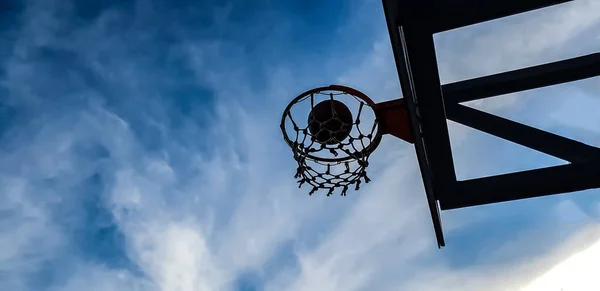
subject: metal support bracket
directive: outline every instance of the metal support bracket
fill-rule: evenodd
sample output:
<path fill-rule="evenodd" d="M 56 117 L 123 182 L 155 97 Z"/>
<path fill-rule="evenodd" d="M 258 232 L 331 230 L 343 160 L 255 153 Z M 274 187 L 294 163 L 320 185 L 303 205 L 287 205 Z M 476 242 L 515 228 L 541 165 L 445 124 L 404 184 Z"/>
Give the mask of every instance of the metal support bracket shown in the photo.
<path fill-rule="evenodd" d="M 373 108 L 382 130 L 383 134 L 389 134 L 412 144 L 414 143 L 414 137 L 411 131 L 407 106 L 404 99 L 397 99 L 375 104 Z"/>

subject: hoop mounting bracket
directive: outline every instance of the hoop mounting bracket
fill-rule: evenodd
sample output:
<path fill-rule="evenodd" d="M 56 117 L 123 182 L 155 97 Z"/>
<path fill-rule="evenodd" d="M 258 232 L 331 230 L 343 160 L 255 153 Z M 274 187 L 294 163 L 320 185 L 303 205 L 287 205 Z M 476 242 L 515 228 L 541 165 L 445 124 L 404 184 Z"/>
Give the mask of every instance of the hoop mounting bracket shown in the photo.
<path fill-rule="evenodd" d="M 401 139 L 409 143 L 414 143 L 414 138 L 411 131 L 407 108 L 404 98 L 397 99 L 374 104 L 373 108 L 382 130 L 382 134 L 388 134 Z"/>

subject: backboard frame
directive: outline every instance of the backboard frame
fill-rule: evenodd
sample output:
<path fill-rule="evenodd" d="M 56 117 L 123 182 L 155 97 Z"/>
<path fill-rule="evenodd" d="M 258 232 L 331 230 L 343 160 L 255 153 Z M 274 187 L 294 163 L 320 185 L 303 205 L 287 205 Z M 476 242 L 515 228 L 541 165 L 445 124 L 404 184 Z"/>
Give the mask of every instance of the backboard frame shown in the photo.
<path fill-rule="evenodd" d="M 439 248 L 445 245 L 440 214 L 441 210 L 453 209 L 590 189 L 600 188 L 600 148 L 595 147 L 474 109 L 459 103 L 600 76 L 600 53 L 498 74 L 442 85 L 439 77 L 433 37 L 436 33 L 567 2 L 573 0 L 497 0 L 491 1 L 469 0 L 382 0 L 392 48 L 404 98 L 406 102 L 417 156 L 435 232 Z M 566 165 L 461 181 L 457 181 L 448 132 L 447 119 L 570 162 Z"/>

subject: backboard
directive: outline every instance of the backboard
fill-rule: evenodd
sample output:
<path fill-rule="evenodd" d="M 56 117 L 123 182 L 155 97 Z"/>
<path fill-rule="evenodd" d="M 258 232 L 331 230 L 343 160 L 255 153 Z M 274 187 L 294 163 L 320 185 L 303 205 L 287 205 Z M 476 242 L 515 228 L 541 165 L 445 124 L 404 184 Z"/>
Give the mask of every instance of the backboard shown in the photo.
<path fill-rule="evenodd" d="M 600 187 L 600 149 L 595 147 L 464 106 L 459 103 L 588 78 L 600 75 L 600 53 L 562 61 L 444 85 L 440 81 L 434 45 L 433 34 L 444 31 L 545 7 L 571 1 L 567 0 L 496 0 L 492 1 L 470 0 L 383 0 L 383 6 L 399 78 L 406 103 L 425 191 L 439 247 L 445 245 L 439 210 L 444 210 L 577 191 Z M 469 180 L 457 181 L 448 132 L 447 119 L 562 159 L 571 163 L 566 165 Z"/>

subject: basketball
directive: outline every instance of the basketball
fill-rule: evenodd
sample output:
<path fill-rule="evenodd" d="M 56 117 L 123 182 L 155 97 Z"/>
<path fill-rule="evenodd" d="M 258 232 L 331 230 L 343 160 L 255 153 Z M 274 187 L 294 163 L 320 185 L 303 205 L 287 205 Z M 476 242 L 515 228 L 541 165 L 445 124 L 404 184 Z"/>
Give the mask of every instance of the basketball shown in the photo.
<path fill-rule="evenodd" d="M 309 131 L 316 141 L 322 144 L 336 144 L 346 139 L 349 135 L 351 131 L 353 122 L 352 114 L 348 107 L 340 101 L 334 100 L 325 100 L 315 105 L 311 111 L 308 118 Z"/>

